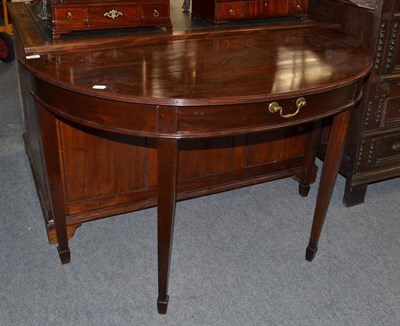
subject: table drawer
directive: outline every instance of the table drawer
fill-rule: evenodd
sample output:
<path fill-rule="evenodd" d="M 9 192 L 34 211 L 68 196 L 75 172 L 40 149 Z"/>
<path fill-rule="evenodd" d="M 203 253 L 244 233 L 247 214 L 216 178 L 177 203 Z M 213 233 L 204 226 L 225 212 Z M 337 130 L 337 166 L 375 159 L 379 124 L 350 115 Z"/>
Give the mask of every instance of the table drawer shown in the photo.
<path fill-rule="evenodd" d="M 307 96 L 299 96 L 284 100 L 268 101 L 250 104 L 220 105 L 216 106 L 194 107 L 187 107 L 180 109 L 179 116 L 179 124 L 178 128 L 180 132 L 197 134 L 206 133 L 212 133 L 216 135 L 266 130 L 291 124 L 304 123 L 312 119 L 326 117 L 353 105 L 354 103 L 354 97 L 359 95 L 355 86 L 353 85 L 338 90 L 334 90 L 323 94 L 316 94 Z M 283 109 L 274 113 L 270 111 L 271 107 L 280 107 Z"/>
<path fill-rule="evenodd" d="M 107 26 L 108 29 L 111 26 L 119 27 L 124 26 L 130 26 L 130 24 L 140 22 L 141 16 L 140 7 L 136 5 L 132 5 L 128 6 L 118 5 L 119 6 L 99 7 L 88 7 L 87 12 L 88 22 L 89 26 Z"/>

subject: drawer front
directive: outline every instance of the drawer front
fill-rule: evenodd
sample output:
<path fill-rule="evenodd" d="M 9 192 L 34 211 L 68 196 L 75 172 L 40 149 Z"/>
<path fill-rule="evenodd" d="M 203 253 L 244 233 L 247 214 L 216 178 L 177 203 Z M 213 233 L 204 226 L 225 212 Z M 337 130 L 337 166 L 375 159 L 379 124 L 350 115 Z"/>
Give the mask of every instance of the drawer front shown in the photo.
<path fill-rule="evenodd" d="M 256 1 L 245 1 L 244 4 L 244 10 L 243 8 L 245 18 L 261 18 L 266 16 L 266 12 L 268 4 L 268 0 L 258 0 Z"/>
<path fill-rule="evenodd" d="M 247 104 L 224 105 L 204 107 L 189 107 L 181 108 L 179 114 L 179 124 L 178 129 L 182 134 L 186 134 L 190 133 L 194 136 L 199 136 L 203 133 L 209 135 L 221 135 L 236 134 L 267 130 L 294 124 L 299 124 L 331 115 L 341 110 L 354 104 L 353 98 L 356 93 L 356 85 L 351 85 L 345 88 L 324 93 L 307 96 L 303 97 L 306 103 L 296 113 L 299 103 L 299 97 L 295 97 L 290 99 Z M 272 113 L 269 108 L 277 106 L 282 107 L 282 115 L 278 112 Z"/>
<path fill-rule="evenodd" d="M 147 24 L 147 22 L 156 21 L 164 21 L 169 19 L 168 5 L 159 4 L 155 4 L 153 5 L 143 5 L 143 19 Z"/>
<path fill-rule="evenodd" d="M 108 28 L 113 27 L 117 27 L 130 26 L 131 24 L 140 22 L 141 18 L 140 11 L 140 7 L 134 5 L 129 6 L 117 5 L 119 6 L 107 7 L 89 7 L 87 10 L 87 15 L 88 23 L 89 27 L 100 26 L 104 26 Z"/>
<path fill-rule="evenodd" d="M 391 97 L 386 100 L 386 105 L 384 113 L 384 125 L 387 126 L 392 126 L 396 125 L 400 126 L 400 98 L 399 96 L 397 97 Z"/>
<path fill-rule="evenodd" d="M 266 0 L 264 12 L 265 16 L 283 16 L 287 15 L 288 8 L 287 1 L 275 0 L 268 0 L 267 2 Z"/>
<path fill-rule="evenodd" d="M 400 80 L 396 81 L 391 81 L 383 82 L 377 87 L 376 96 L 370 101 L 368 101 L 365 111 L 365 125 L 367 130 L 371 130 L 389 127 L 400 127 Z"/>
<path fill-rule="evenodd" d="M 307 14 L 308 8 L 308 0 L 289 0 L 288 2 L 288 6 L 287 11 L 288 15 L 303 15 Z"/>
<path fill-rule="evenodd" d="M 287 2 L 279 0 L 258 0 L 254 1 L 243 1 L 244 10 L 243 14 L 245 18 L 260 18 L 264 17 L 285 16 L 297 15 L 306 14 L 308 6 L 307 7 L 308 0 L 291 0 Z"/>
<path fill-rule="evenodd" d="M 134 104 L 125 102 L 121 102 L 83 94 L 79 94 L 45 82 L 36 78 L 35 84 L 36 90 L 36 99 L 40 105 L 50 110 L 54 113 L 79 124 L 119 133 L 133 134 L 132 130 L 141 135 L 147 135 L 156 133 L 157 109 L 156 105 Z"/>
<path fill-rule="evenodd" d="M 398 167 L 400 163 L 400 132 L 396 132 L 388 134 L 372 137 L 366 137 L 361 144 L 360 155 L 358 159 L 359 171 L 361 172 L 386 167 L 384 168 Z"/>
<path fill-rule="evenodd" d="M 53 7 L 52 14 L 52 19 L 55 25 L 61 26 L 82 27 L 84 23 L 84 13 L 82 8 L 61 8 Z"/>
<path fill-rule="evenodd" d="M 218 22 L 219 21 L 225 21 L 241 19 L 243 18 L 243 2 L 239 1 L 235 2 L 222 2 L 217 4 L 217 10 L 216 14 Z"/>
<path fill-rule="evenodd" d="M 391 161 L 393 160 L 400 161 L 400 133 L 397 134 L 379 137 L 376 141 L 377 148 L 376 159 L 375 164 L 381 164 L 385 162 Z"/>

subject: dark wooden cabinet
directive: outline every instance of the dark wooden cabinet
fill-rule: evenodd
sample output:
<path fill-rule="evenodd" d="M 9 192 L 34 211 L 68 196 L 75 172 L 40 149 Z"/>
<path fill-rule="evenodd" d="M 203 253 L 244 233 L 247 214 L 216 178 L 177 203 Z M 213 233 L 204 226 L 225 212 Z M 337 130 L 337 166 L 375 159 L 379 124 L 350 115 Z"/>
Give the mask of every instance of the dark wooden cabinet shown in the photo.
<path fill-rule="evenodd" d="M 223 0 L 193 0 L 192 7 L 192 15 L 202 17 L 214 23 L 221 23 L 235 20 L 252 19 L 272 17 L 304 15 L 307 13 L 308 5 L 308 0 L 290 0 L 286 1 L 276 0 Z"/>
<path fill-rule="evenodd" d="M 347 178 L 343 201 L 346 206 L 352 206 L 364 202 L 368 184 L 400 176 L 400 0 L 385 0 L 374 3 L 370 2 L 371 11 L 374 11 L 375 23 L 372 29 L 371 38 L 375 45 L 375 56 L 373 70 L 364 90 L 364 96 L 360 106 L 353 116 L 343 162 L 340 171 Z"/>
<path fill-rule="evenodd" d="M 151 26 L 160 27 L 164 27 L 171 31 L 171 27 L 169 0 L 97 0 L 93 1 L 73 0 L 49 0 L 49 9 L 50 15 L 49 20 L 49 24 L 52 31 L 53 38 L 58 38 L 63 34 L 69 33 L 75 31 L 122 28 Z"/>

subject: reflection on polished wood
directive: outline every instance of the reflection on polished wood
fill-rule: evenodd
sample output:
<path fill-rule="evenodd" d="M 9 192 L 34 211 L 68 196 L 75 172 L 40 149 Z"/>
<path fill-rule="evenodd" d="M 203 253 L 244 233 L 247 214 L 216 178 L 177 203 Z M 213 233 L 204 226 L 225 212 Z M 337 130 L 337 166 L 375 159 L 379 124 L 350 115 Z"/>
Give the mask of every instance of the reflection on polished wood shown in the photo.
<path fill-rule="evenodd" d="M 168 284 L 173 233 L 175 201 L 291 176 L 298 181 L 300 194 L 305 197 L 316 176 L 315 158 L 321 133 L 321 122 L 332 122 L 306 259 L 311 261 L 314 257 L 340 163 L 350 113 L 361 97 L 363 83 L 371 68 L 369 50 L 359 38 L 344 32 L 339 23 L 315 22 L 287 25 L 267 25 L 214 30 L 203 30 L 141 38 L 125 37 L 118 41 L 92 39 L 93 48 L 72 40 L 77 47 L 55 42 L 53 47 L 43 46 L 39 58 L 27 59 L 23 32 L 17 33 L 21 65 L 20 76 L 27 130 L 25 138 L 49 232 L 54 232 L 63 264 L 69 260 L 68 233 L 80 224 L 94 219 L 153 206 L 158 206 L 158 311 L 166 314 L 168 303 Z M 283 114 L 269 112 L 269 108 L 274 101 L 282 110 Z"/>

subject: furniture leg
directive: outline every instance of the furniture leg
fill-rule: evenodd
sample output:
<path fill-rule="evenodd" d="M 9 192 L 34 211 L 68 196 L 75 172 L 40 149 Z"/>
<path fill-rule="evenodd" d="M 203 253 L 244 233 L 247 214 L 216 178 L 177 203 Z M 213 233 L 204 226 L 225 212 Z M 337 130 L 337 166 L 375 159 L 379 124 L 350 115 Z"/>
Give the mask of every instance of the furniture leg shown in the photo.
<path fill-rule="evenodd" d="M 355 186 L 351 186 L 352 180 L 349 176 L 346 181 L 345 191 L 344 193 L 343 202 L 346 207 L 349 207 L 364 203 L 364 201 L 368 185 L 369 184 L 363 184 Z"/>
<path fill-rule="evenodd" d="M 49 192 L 50 196 L 52 211 L 52 215 L 54 222 L 58 246 L 57 248 L 62 265 L 70 262 L 70 251 L 68 245 L 68 240 L 66 223 L 64 199 L 59 151 L 58 140 L 54 135 L 57 135 L 56 120 L 56 116 L 39 105 L 38 104 L 38 109 L 41 128 L 41 139 L 43 148 L 45 167 L 47 171 Z"/>
<path fill-rule="evenodd" d="M 314 258 L 318 248 L 318 242 L 328 208 L 332 193 L 335 183 L 340 165 L 344 149 L 345 138 L 350 114 L 348 110 L 334 117 L 330 132 L 321 177 L 317 198 L 309 244 L 306 250 L 306 260 L 311 262 Z"/>
<path fill-rule="evenodd" d="M 311 185 L 316 179 L 317 168 L 315 164 L 315 160 L 317 153 L 318 144 L 320 143 L 322 133 L 320 121 L 313 123 L 311 132 L 310 130 L 310 134 L 307 138 L 307 142 L 305 146 L 306 151 L 304 157 L 304 167 L 302 173 L 297 177 L 299 184 L 299 194 L 303 197 L 307 197 L 309 193 Z"/>
<path fill-rule="evenodd" d="M 168 303 L 168 286 L 170 263 L 173 232 L 175 210 L 177 175 L 178 153 L 178 140 L 174 139 L 159 139 L 157 145 L 157 174 L 158 185 L 157 198 L 158 230 L 158 293 L 157 306 L 159 314 L 166 314 Z"/>

